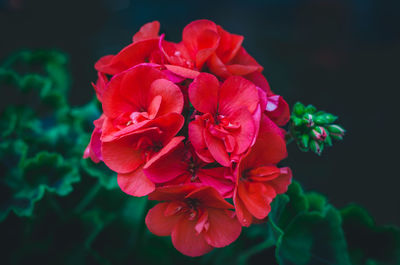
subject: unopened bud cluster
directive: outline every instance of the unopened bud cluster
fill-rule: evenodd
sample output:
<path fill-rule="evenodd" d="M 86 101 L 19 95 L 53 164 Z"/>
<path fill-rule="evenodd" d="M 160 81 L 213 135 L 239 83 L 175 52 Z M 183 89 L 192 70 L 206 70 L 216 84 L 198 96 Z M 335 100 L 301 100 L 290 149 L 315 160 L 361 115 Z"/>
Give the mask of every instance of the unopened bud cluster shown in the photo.
<path fill-rule="evenodd" d="M 290 124 L 290 136 L 296 141 L 299 148 L 305 152 L 310 150 L 320 156 L 325 146 L 332 146 L 332 140 L 342 140 L 345 133 L 345 130 L 340 126 L 334 123 L 338 117 L 329 113 L 323 111 L 319 111 L 312 105 L 306 106 L 299 102 L 297 102 L 293 108 Z"/>

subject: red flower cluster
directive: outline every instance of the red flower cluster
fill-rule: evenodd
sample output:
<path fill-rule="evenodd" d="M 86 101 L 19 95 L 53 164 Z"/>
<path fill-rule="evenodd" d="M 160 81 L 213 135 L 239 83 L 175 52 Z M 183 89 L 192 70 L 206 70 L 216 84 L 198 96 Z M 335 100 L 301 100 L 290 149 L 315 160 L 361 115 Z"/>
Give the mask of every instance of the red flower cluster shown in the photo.
<path fill-rule="evenodd" d="M 212 21 L 197 20 L 184 27 L 181 43 L 167 42 L 159 32 L 159 22 L 146 23 L 133 37 L 133 42 L 115 55 L 104 56 L 95 65 L 99 77 L 94 87 L 104 112 L 94 123 L 95 127 L 84 157 L 89 157 L 95 162 L 103 161 L 110 169 L 118 173 L 118 184 L 125 193 L 134 196 L 149 195 L 149 199 L 163 201 L 150 210 L 146 218 L 146 223 L 150 231 L 159 236 L 171 236 L 173 244 L 177 250 L 188 256 L 201 256 L 216 247 L 224 247 L 237 239 L 243 227 L 266 218 L 270 211 L 270 204 L 277 194 L 284 193 L 291 181 L 291 172 L 289 168 L 278 168 L 276 164 L 286 157 L 286 144 L 284 140 L 284 132 L 281 128 L 289 119 L 289 107 L 282 97 L 273 93 L 261 72 L 263 68 L 242 47 L 243 37 L 229 33 Z M 233 198 L 233 205 L 224 200 Z"/>

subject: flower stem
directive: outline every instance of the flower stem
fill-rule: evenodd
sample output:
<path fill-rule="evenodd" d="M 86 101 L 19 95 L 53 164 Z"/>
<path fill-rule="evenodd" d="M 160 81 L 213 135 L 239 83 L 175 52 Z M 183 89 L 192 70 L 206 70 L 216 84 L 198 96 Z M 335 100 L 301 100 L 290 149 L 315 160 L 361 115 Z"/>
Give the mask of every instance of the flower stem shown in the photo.
<path fill-rule="evenodd" d="M 97 194 L 100 190 L 102 186 L 100 183 L 101 182 L 97 182 L 81 201 L 75 208 L 74 211 L 74 213 L 78 214 L 82 212 L 91 202 L 96 196 Z"/>

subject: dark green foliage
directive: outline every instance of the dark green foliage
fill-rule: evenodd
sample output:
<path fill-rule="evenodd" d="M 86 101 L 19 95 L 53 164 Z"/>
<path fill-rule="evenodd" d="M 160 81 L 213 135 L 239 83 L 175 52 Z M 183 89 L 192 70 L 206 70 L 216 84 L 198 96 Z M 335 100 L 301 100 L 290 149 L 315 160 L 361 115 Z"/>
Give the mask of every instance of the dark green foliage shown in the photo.
<path fill-rule="evenodd" d="M 294 182 L 290 186 L 286 195 L 283 195 L 274 202 L 274 207 L 284 208 L 278 210 L 282 212 L 278 216 L 275 211 L 271 213 L 269 221 L 271 225 L 276 232 L 276 256 L 279 264 L 350 264 L 347 252 L 346 241 L 342 230 L 340 213 L 332 205 L 328 204 L 323 196 L 315 193 L 304 193 L 298 183 Z M 284 205 L 281 201 L 288 202 Z M 283 197 L 289 197 L 284 199 Z"/>
<path fill-rule="evenodd" d="M 2 264 L 144 264 L 148 265 L 207 264 L 257 265 L 262 264 L 288 264 L 389 265 L 400 264 L 400 233 L 397 227 L 376 227 L 370 216 L 362 208 L 351 206 L 339 211 L 329 204 L 324 196 L 316 193 L 305 193 L 297 182 L 293 183 L 286 194 L 278 196 L 273 202 L 268 221 L 245 228 L 237 241 L 227 247 L 215 250 L 200 258 L 185 257 L 173 248 L 170 237 L 160 237 L 150 234 L 144 223 L 146 212 L 155 204 L 145 198 L 136 198 L 125 194 L 117 188 L 116 174 L 107 168 L 104 164 L 82 159 L 83 152 L 89 141 L 93 126 L 92 122 L 101 115 L 96 99 L 81 107 L 72 107 L 68 104 L 67 93 L 70 84 L 65 54 L 42 51 L 35 52 L 23 51 L 9 58 L 0 68 L 0 88 L 17 90 L 22 103 L 25 96 L 27 104 L 20 106 L 12 104 L 0 113 L 0 168 L 1 172 L 0 191 L 0 231 L 2 247 Z M 333 135 L 340 134 L 340 128 L 331 124 L 337 118 L 316 111 L 314 107 L 295 104 L 294 111 L 297 116 L 312 113 L 315 123 L 322 125 Z M 313 136 L 308 133 L 296 138 L 302 146 L 309 145 Z M 299 120 L 292 116 L 292 124 L 303 125 L 307 118 Z"/>
<path fill-rule="evenodd" d="M 398 227 L 390 226 L 384 226 L 380 227 L 376 226 L 374 221 L 366 211 L 366 210 L 356 205 L 350 205 L 341 210 L 341 214 L 343 219 L 343 228 L 348 242 L 349 254 L 353 264 L 362 264 L 391 265 L 400 264 L 400 230 Z"/>

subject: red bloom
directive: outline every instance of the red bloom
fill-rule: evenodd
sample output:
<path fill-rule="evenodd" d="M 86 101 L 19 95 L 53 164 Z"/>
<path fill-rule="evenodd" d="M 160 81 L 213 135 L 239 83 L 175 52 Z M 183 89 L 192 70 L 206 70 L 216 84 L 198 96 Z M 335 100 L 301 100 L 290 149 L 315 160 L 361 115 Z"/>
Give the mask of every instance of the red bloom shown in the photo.
<path fill-rule="evenodd" d="M 221 86 L 216 77 L 202 72 L 193 82 L 189 88 L 189 98 L 194 107 L 199 113 L 189 125 L 189 138 L 200 158 L 206 162 L 212 162 L 215 160 L 223 166 L 229 167 L 234 156 L 242 154 L 250 147 L 256 134 L 258 125 L 253 116 L 259 105 L 259 99 L 258 92 L 255 85 L 243 78 L 236 76 L 228 78 Z"/>
<path fill-rule="evenodd" d="M 108 142 L 102 142 L 102 153 L 104 162 L 109 168 L 118 173 L 118 182 L 121 189 L 126 193 L 135 196 L 142 196 L 146 195 L 154 190 L 155 186 L 144 174 L 142 168 L 151 158 L 159 153 L 167 152 L 185 138 L 183 137 L 174 137 L 181 128 L 184 122 L 183 117 L 176 113 L 170 113 L 154 120 L 148 123 L 146 128 L 142 128 Z"/>
<path fill-rule="evenodd" d="M 172 243 L 177 250 L 186 255 L 194 257 L 202 255 L 209 252 L 215 247 L 217 248 L 227 246 L 237 239 L 241 231 L 241 226 L 237 220 L 233 211 L 228 210 L 234 207 L 224 200 L 217 191 L 210 187 L 202 187 L 198 185 L 189 184 L 187 185 L 171 186 L 158 189 L 148 196 L 152 200 L 166 201 L 158 204 L 149 211 L 146 217 L 146 225 L 151 232 L 159 236 L 167 236 L 171 235 Z"/>
<path fill-rule="evenodd" d="M 92 85 L 94 88 L 96 92 L 97 99 L 101 102 L 102 102 L 102 96 L 107 86 L 108 80 L 108 79 L 105 74 L 98 72 L 98 78 L 96 84 L 92 83 Z"/>
<path fill-rule="evenodd" d="M 96 62 L 95 69 L 99 72 L 111 75 L 114 75 L 142 63 L 160 63 L 162 56 L 158 46 L 159 40 L 158 33 L 160 25 L 158 21 L 145 24 L 140 30 L 140 31 L 133 36 L 133 43 L 129 45 L 115 55 L 106 55 Z"/>
<path fill-rule="evenodd" d="M 289 121 L 290 117 L 290 112 L 289 107 L 286 101 L 280 96 L 273 93 L 266 78 L 259 72 L 255 72 L 246 76 L 245 76 L 248 80 L 252 81 L 255 85 L 263 90 L 266 94 L 266 104 L 264 110 L 265 114 L 279 126 L 283 126 Z"/>
<path fill-rule="evenodd" d="M 232 75 L 246 75 L 256 71 L 262 71 L 263 68 L 249 55 L 241 45 L 243 41 L 243 37 L 235 34 L 231 34 L 224 30 L 213 22 L 208 20 L 198 20 L 192 22 L 185 27 L 182 34 L 182 42 L 177 44 L 165 41 L 161 37 L 160 44 L 160 48 L 164 55 L 168 63 L 174 66 L 169 68 L 166 64 L 167 69 L 178 74 L 189 78 L 190 73 L 188 69 L 193 69 L 198 71 L 202 70 L 205 63 L 212 73 L 221 77 L 226 78 Z"/>
<path fill-rule="evenodd" d="M 103 94 L 103 102 L 102 102 L 104 113 L 107 118 L 105 122 L 103 130 L 102 141 L 108 141 L 130 133 L 141 128 L 154 119 L 170 113 L 181 113 L 183 108 L 184 102 L 183 95 L 179 87 L 167 79 L 167 76 L 160 71 L 150 66 L 144 65 L 139 65 L 116 76 L 110 81 L 106 90 Z"/>
<path fill-rule="evenodd" d="M 210 165 L 198 158 L 192 148 L 186 146 L 181 142 L 168 152 L 160 153 L 149 161 L 144 168 L 145 175 L 153 182 L 162 186 L 166 185 L 188 183 L 194 182 L 203 184 L 214 188 L 224 197 L 232 197 L 235 184 L 233 177 L 228 168 L 218 167 L 206 168 Z"/>
<path fill-rule="evenodd" d="M 101 140 L 100 140 L 102 132 L 102 128 L 105 116 L 102 114 L 99 119 L 96 120 L 92 123 L 96 126 L 92 133 L 90 141 L 84 152 L 83 158 L 88 158 L 90 157 L 93 162 L 97 163 L 103 160 L 101 152 Z"/>
<path fill-rule="evenodd" d="M 151 209 L 146 216 L 146 224 L 151 232 L 160 236 L 171 236 L 173 244 L 177 250 L 188 256 L 201 256 L 216 247 L 224 247 L 238 238 L 242 227 L 265 219 L 270 211 L 270 203 L 278 194 L 286 191 L 292 176 L 289 168 L 279 168 L 275 166 L 286 156 L 285 131 L 279 127 L 287 123 L 290 117 L 288 104 L 281 97 L 272 92 L 267 81 L 261 73 L 263 69 L 242 47 L 243 37 L 228 32 L 210 20 L 197 20 L 184 27 L 181 43 L 175 43 L 164 40 L 164 34 L 159 36 L 160 23 L 156 21 L 144 25 L 132 38 L 133 42 L 116 54 L 102 57 L 95 65 L 98 75 L 97 82 L 93 86 L 104 113 L 94 123 L 95 127 L 83 158 L 90 158 L 96 163 L 101 161 L 118 174 L 118 184 L 125 193 L 134 196 L 149 195 L 149 199 L 163 201 Z M 223 199 L 233 198 L 234 206 Z"/>
<path fill-rule="evenodd" d="M 275 133 L 267 132 L 261 132 L 255 144 L 249 152 L 239 163 L 236 170 L 237 184 L 234 194 L 234 202 L 238 218 L 242 225 L 248 226 L 252 223 L 253 218 L 260 219 L 264 219 L 269 213 L 271 209 L 270 204 L 277 194 L 286 192 L 287 188 L 291 181 L 292 174 L 289 168 L 277 168 L 276 164 L 286 157 L 286 145 L 281 136 Z"/>

